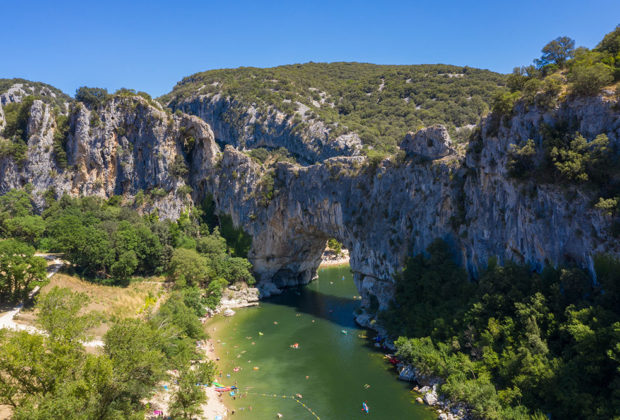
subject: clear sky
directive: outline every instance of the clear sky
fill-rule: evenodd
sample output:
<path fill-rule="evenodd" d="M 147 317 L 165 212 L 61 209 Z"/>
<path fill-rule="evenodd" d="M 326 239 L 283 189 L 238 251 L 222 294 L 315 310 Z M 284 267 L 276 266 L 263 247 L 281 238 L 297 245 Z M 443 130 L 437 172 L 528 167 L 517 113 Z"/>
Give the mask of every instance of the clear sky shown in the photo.
<path fill-rule="evenodd" d="M 383 64 L 408 64 L 441 63 L 472 66 L 507 73 L 515 66 L 529 64 L 545 43 L 561 35 L 571 36 L 580 45 L 593 48 L 604 35 L 620 23 L 620 0 L 573 0 L 393 1 L 389 0 L 325 1 L 167 0 L 133 1 L 0 0 L 0 18 L 3 39 L 0 54 L 0 78 L 20 77 L 49 83 L 72 95 L 78 86 L 104 87 L 111 91 L 123 87 L 145 91 L 156 97 L 167 92 L 184 76 L 209 69 L 249 66 L 269 67 L 284 64 L 307 62 L 356 61 Z"/>

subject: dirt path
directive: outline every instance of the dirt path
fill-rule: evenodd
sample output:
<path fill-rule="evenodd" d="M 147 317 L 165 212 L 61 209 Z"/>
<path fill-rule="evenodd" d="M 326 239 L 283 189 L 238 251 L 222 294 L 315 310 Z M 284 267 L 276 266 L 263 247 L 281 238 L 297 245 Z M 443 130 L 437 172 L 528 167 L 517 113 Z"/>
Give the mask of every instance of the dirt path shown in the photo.
<path fill-rule="evenodd" d="M 30 325 L 26 325 L 15 322 L 14 317 L 19 314 L 19 313 L 23 307 L 23 302 L 22 302 L 6 313 L 0 316 L 0 329 L 8 329 L 16 331 L 24 330 L 32 334 L 46 334 L 44 331 Z M 35 256 L 42 257 L 51 262 L 47 267 L 47 277 L 48 279 L 55 275 L 65 264 L 65 262 L 53 255 L 43 254 L 35 254 Z M 83 343 L 84 346 L 89 347 L 101 347 L 105 344 L 100 340 L 93 340 Z M 40 287 L 36 286 L 29 294 L 29 298 L 31 299 L 40 291 Z"/>

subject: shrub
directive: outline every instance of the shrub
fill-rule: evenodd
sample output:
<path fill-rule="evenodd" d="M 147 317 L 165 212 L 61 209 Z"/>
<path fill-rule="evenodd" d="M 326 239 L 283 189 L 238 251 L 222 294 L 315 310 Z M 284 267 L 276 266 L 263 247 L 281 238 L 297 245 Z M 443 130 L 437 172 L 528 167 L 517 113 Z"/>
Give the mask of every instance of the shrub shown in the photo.
<path fill-rule="evenodd" d="M 613 81 L 613 74 L 611 68 L 601 63 L 597 63 L 592 65 L 583 64 L 579 64 L 572 67 L 568 75 L 568 79 L 572 84 L 572 90 L 574 94 L 587 96 L 596 95 L 600 92 L 601 88 L 609 84 Z"/>
<path fill-rule="evenodd" d="M 89 107 L 93 108 L 97 108 L 105 103 L 109 96 L 107 90 L 102 88 L 92 88 L 84 86 L 76 89 L 75 99 L 78 101 L 83 103 Z"/>
<path fill-rule="evenodd" d="M 614 214 L 618 208 L 618 198 L 613 198 L 605 199 L 601 197 L 594 207 L 599 210 L 610 216 Z"/>
<path fill-rule="evenodd" d="M 518 178 L 523 178 L 529 174 L 535 168 L 534 159 L 536 155 L 536 147 L 534 142 L 532 139 L 528 139 L 526 143 L 520 148 L 514 145 L 510 149 L 508 157 L 507 168 L 509 172 L 509 175 Z"/>
<path fill-rule="evenodd" d="M 21 103 L 10 103 L 4 106 L 5 122 L 5 126 L 3 132 L 2 131 L 3 136 L 16 142 L 21 141 L 27 143 L 28 139 L 27 127 L 30 116 L 30 110 L 34 100 L 34 96 L 28 96 L 23 99 Z"/>
<path fill-rule="evenodd" d="M 179 153 L 175 157 L 174 161 L 170 167 L 170 173 L 174 176 L 179 178 L 183 178 L 188 175 L 189 169 L 186 163 L 185 159 L 183 155 Z"/>

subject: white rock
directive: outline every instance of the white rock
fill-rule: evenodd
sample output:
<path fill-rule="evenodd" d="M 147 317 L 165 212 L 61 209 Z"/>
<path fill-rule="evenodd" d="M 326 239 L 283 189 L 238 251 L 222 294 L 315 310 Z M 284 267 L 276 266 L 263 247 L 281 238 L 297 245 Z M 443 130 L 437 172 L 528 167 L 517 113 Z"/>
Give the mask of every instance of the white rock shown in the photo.
<path fill-rule="evenodd" d="M 431 406 L 436 404 L 437 402 L 437 396 L 435 392 L 427 392 L 424 396 L 423 398 L 426 404 L 431 405 Z"/>

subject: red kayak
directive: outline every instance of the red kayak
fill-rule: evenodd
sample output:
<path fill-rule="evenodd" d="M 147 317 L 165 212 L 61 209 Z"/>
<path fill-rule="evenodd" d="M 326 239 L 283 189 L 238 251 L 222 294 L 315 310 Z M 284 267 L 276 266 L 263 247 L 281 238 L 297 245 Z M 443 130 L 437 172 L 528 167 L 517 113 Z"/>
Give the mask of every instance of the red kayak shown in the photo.
<path fill-rule="evenodd" d="M 216 387 L 215 390 L 217 392 L 227 392 L 232 391 L 238 388 L 235 386 L 227 386 L 225 387 Z"/>
<path fill-rule="evenodd" d="M 389 359 L 389 362 L 394 365 L 396 365 L 401 362 L 396 358 L 393 357 Z"/>

